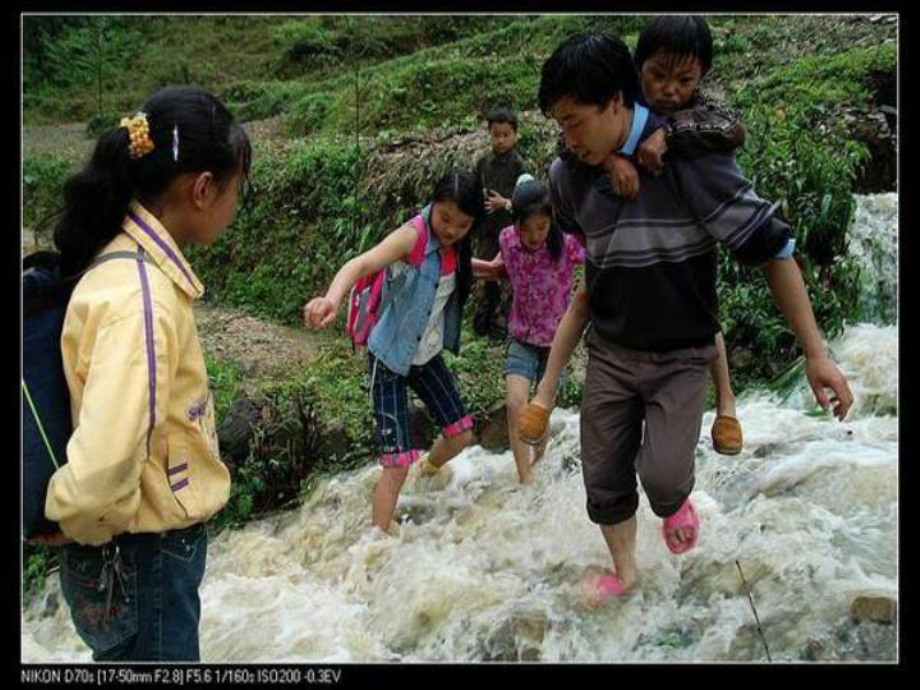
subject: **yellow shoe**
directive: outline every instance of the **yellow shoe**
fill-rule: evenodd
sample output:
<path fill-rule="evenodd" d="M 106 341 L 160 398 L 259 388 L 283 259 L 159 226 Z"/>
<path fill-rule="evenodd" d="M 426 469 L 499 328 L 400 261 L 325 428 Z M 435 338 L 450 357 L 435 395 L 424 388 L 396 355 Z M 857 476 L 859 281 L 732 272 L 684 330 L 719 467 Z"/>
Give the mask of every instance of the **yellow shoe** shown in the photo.
<path fill-rule="evenodd" d="M 713 442 L 714 450 L 718 453 L 725 455 L 735 455 L 741 452 L 743 445 L 743 436 L 740 423 L 736 418 L 724 415 L 719 415 L 715 420 L 711 429 L 711 435 Z"/>
<path fill-rule="evenodd" d="M 420 475 L 423 477 L 431 477 L 437 474 L 441 468 L 433 465 L 429 460 L 427 454 L 418 460 Z"/>

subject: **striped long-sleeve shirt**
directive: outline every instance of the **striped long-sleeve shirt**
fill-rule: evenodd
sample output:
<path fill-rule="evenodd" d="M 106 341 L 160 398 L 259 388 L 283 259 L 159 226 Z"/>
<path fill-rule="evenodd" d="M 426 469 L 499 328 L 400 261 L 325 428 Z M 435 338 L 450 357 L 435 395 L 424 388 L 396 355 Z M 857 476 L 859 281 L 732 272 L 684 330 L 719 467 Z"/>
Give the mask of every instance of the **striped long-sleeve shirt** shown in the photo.
<path fill-rule="evenodd" d="M 711 344 L 719 328 L 716 303 L 717 242 L 727 246 L 741 263 L 756 265 L 776 256 L 790 241 L 789 227 L 774 215 L 775 206 L 759 198 L 738 169 L 733 155 L 713 153 L 690 159 L 676 158 L 659 178 L 640 171 L 640 193 L 635 203 L 612 194 L 609 179 L 601 169 L 588 167 L 574 160 L 555 159 L 550 171 L 550 183 L 556 217 L 562 229 L 583 234 L 586 244 L 586 280 L 591 321 L 601 337 L 637 350 L 660 351 Z"/>

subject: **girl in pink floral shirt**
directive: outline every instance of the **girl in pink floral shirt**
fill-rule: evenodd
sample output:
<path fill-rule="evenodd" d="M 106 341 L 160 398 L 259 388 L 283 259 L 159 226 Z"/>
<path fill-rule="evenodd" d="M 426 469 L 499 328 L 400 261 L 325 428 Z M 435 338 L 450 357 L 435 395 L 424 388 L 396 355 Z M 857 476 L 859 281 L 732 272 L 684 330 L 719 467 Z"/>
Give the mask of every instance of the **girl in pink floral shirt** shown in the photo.
<path fill-rule="evenodd" d="M 543 456 L 547 438 L 537 447 L 531 460 L 530 447 L 520 441 L 517 429 L 518 416 L 526 405 L 531 387 L 542 378 L 553 337 L 571 299 L 575 268 L 584 262 L 584 249 L 574 235 L 565 234 L 553 222 L 552 206 L 548 188 L 527 175 L 520 179 L 512 197 L 512 218 L 514 225 L 504 228 L 499 236 L 500 254 L 490 262 L 474 260 L 474 272 L 479 278 L 494 279 L 505 277 L 510 280 L 513 290 L 513 299 L 509 319 L 510 341 L 505 369 L 507 394 L 506 407 L 509 436 L 520 480 L 523 484 L 531 482 L 533 465 Z"/>

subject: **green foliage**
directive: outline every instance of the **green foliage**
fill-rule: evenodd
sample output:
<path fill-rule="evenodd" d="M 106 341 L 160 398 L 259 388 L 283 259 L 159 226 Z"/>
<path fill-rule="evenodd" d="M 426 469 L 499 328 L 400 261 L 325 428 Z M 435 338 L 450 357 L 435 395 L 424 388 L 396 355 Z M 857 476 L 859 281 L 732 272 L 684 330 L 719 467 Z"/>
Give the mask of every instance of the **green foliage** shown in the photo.
<path fill-rule="evenodd" d="M 267 400 L 266 411 L 254 427 L 249 453 L 242 463 L 230 463 L 232 481 L 230 497 L 227 504 L 214 520 L 214 530 L 239 526 L 256 516 L 289 506 L 298 501 L 306 481 L 316 471 L 321 449 L 323 423 L 316 405 L 317 396 L 310 385 L 295 377 L 292 381 L 264 388 L 263 392 Z"/>
<path fill-rule="evenodd" d="M 135 111 L 158 86 L 174 83 L 193 83 L 218 92 L 232 70 L 233 80 L 262 79 L 268 74 L 272 55 L 269 29 L 279 21 L 272 17 L 205 17 L 109 16 L 77 17 L 31 16 L 23 19 L 23 30 L 31 48 L 24 53 L 24 118 L 27 123 L 83 121 L 99 113 L 98 83 L 101 64 L 103 108 L 115 109 L 123 115 Z M 94 41 L 99 32 L 93 33 L 101 24 L 103 41 Z"/>
<path fill-rule="evenodd" d="M 336 101 L 335 97 L 324 93 L 313 93 L 302 97 L 292 108 L 288 118 L 289 128 L 292 133 L 308 136 L 322 131 L 326 126 L 331 108 Z"/>
<path fill-rule="evenodd" d="M 759 196 L 780 202 L 783 216 L 790 226 L 797 243 L 796 253 L 818 322 L 827 338 L 839 334 L 845 323 L 858 319 L 859 272 L 855 260 L 847 256 L 849 227 L 855 208 L 852 186 L 857 169 L 866 155 L 862 145 L 846 140 L 823 125 L 811 104 L 803 103 L 780 110 L 764 106 L 753 107 L 744 113 L 748 134 L 746 146 L 738 155 L 739 166 L 752 180 Z M 796 356 L 795 340 L 778 309 L 759 270 L 742 266 L 724 252 L 720 261 L 720 318 L 730 350 L 740 345 L 753 351 L 753 369 L 742 374 L 742 380 L 771 378 Z"/>
<path fill-rule="evenodd" d="M 235 104 L 234 112 L 239 119 L 244 122 L 272 117 L 287 112 L 292 104 L 304 95 L 313 92 L 313 87 L 299 82 L 287 82 L 273 81 L 261 83 L 257 88 L 252 82 L 246 82 L 241 89 L 232 88 L 227 92 L 235 96 L 239 93 L 239 100 L 244 102 Z M 237 100 L 228 96 L 228 102 Z"/>
<path fill-rule="evenodd" d="M 539 80 L 539 63 L 525 57 L 498 60 L 487 58 L 431 60 L 413 64 L 384 76 L 373 78 L 363 91 L 361 124 L 368 132 L 383 128 L 422 129 L 437 125 L 455 125 L 472 112 L 482 115 L 495 103 L 510 104 L 518 109 L 533 109 Z M 334 125 L 340 129 L 353 127 L 347 91 L 343 91 L 333 111 Z"/>
<path fill-rule="evenodd" d="M 493 24 L 491 19 L 470 17 L 327 16 L 286 21 L 272 31 L 273 40 L 281 52 L 286 72 L 293 72 L 295 68 L 322 71 L 346 61 L 358 60 L 365 63 L 412 53 L 429 46 L 452 42 L 462 38 L 469 33 L 479 33 Z"/>
<path fill-rule="evenodd" d="M 472 303 L 468 303 L 465 316 L 465 326 L 462 330 L 460 357 L 455 357 L 450 352 L 445 353 L 445 361 L 456 376 L 459 391 L 468 411 L 479 423 L 490 410 L 505 400 L 505 379 L 504 375 L 505 353 L 506 345 L 492 345 L 488 339 L 475 337 L 469 327 L 472 320 Z"/>
<path fill-rule="evenodd" d="M 871 95 L 866 83 L 866 76 L 876 71 L 893 72 L 897 69 L 897 46 L 893 42 L 875 46 L 855 48 L 832 56 L 820 55 L 808 56 L 793 62 L 789 65 L 766 72 L 762 77 L 741 85 L 732 99 L 736 107 L 745 108 L 760 104 L 776 107 L 795 106 L 825 107 L 841 103 L 865 104 Z"/>
<path fill-rule="evenodd" d="M 47 546 L 32 544 L 28 542 L 22 542 L 23 554 L 23 563 L 22 590 L 23 598 L 28 600 L 42 593 L 48 576 L 51 570 L 57 564 L 56 549 Z"/>
<path fill-rule="evenodd" d="M 25 226 L 34 228 L 47 219 L 51 214 L 62 206 L 62 192 L 65 180 L 70 172 L 70 164 L 59 156 L 33 156 L 25 159 L 23 166 L 23 221 Z"/>
<path fill-rule="evenodd" d="M 108 130 L 118 126 L 121 119 L 124 115 L 120 112 L 113 109 L 106 109 L 91 118 L 87 124 L 86 129 L 86 136 L 90 139 L 96 139 Z"/>
<path fill-rule="evenodd" d="M 214 357 L 211 353 L 205 352 L 205 361 L 211 389 L 215 399 L 215 411 L 216 421 L 218 426 L 224 418 L 227 411 L 242 389 L 243 367 L 238 363 Z"/>

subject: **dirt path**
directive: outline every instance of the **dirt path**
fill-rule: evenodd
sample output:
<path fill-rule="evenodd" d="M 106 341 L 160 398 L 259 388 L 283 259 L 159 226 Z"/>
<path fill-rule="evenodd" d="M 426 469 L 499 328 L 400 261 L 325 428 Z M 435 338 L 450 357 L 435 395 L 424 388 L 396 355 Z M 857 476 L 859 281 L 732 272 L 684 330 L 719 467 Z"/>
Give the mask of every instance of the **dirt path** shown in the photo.
<path fill-rule="evenodd" d="M 247 388 L 268 381 L 280 380 L 290 377 L 293 370 L 304 367 L 315 361 L 328 337 L 325 333 L 318 334 L 256 318 L 233 308 L 200 303 L 194 307 L 202 344 L 206 351 L 219 360 L 230 361 L 242 366 L 244 382 Z"/>
<path fill-rule="evenodd" d="M 24 126 L 23 131 L 23 152 L 24 158 L 41 155 L 62 157 L 69 161 L 81 164 L 90 156 L 94 140 L 86 136 L 86 123 L 68 123 L 68 124 Z M 284 124 L 284 115 L 256 121 L 247 122 L 242 125 L 253 142 L 265 142 L 285 139 Z"/>

